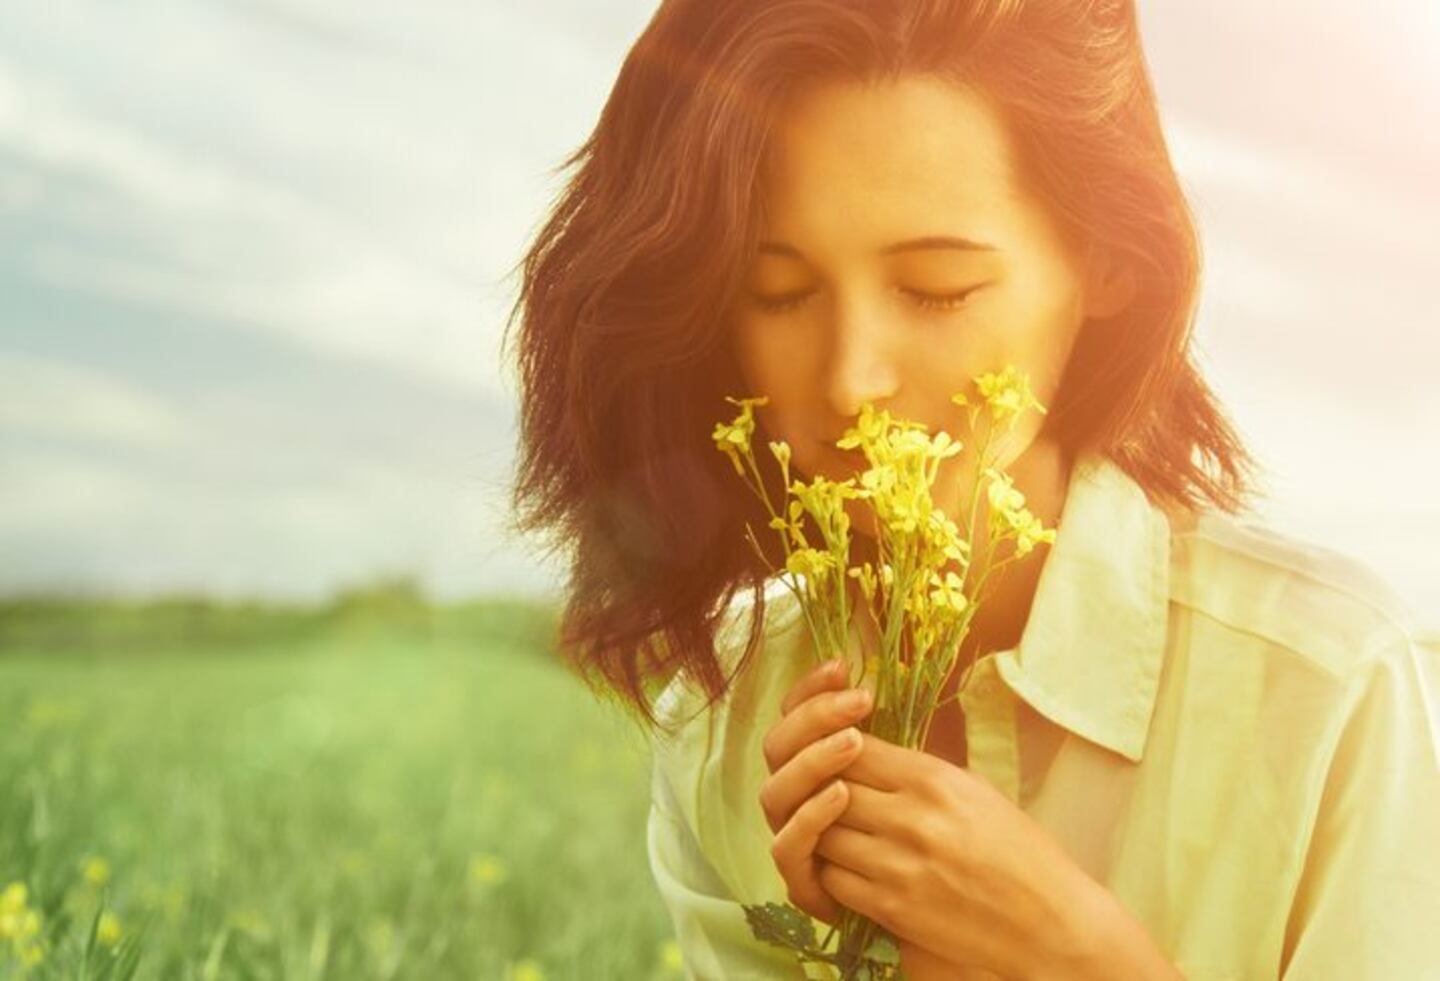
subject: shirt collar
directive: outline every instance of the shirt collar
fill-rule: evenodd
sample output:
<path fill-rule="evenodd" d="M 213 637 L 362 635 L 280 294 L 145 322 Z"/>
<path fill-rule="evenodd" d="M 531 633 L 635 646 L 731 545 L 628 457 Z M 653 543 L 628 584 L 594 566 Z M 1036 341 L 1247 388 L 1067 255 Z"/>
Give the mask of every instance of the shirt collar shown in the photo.
<path fill-rule="evenodd" d="M 1170 524 L 1165 512 L 1152 504 L 1139 484 L 1107 456 L 1082 453 L 1072 469 L 1054 540 L 1042 566 L 1028 619 L 1016 648 L 995 652 L 995 667 L 1005 683 L 1031 706 L 1057 724 L 1136 763 L 1142 758 L 1156 697 L 1167 637 L 1170 563 Z"/>

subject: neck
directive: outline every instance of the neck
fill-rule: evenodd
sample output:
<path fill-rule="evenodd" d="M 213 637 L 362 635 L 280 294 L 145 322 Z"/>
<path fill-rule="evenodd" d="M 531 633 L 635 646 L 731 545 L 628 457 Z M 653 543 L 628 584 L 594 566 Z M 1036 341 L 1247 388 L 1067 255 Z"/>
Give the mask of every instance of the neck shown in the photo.
<path fill-rule="evenodd" d="M 986 583 L 983 596 L 970 598 L 980 603 L 960 650 L 959 667 L 991 651 L 1013 648 L 1018 643 L 1028 618 L 1049 547 L 1041 542 L 1032 552 L 993 574 Z M 1054 442 L 1036 442 L 1006 470 L 1026 499 L 1025 505 L 1047 529 L 1056 527 L 1069 486 L 1071 466 Z M 853 579 L 850 583 L 859 631 L 866 637 L 867 650 L 878 649 L 878 638 L 868 617 L 857 605 L 863 600 Z M 857 534 L 852 544 L 852 565 L 876 561 L 876 545 L 869 535 Z M 988 528 L 988 500 L 982 490 L 976 521 L 977 528 Z M 946 693 L 954 689 L 960 670 L 953 673 Z M 1011 554 L 1007 545 L 997 550 L 999 559 Z"/>

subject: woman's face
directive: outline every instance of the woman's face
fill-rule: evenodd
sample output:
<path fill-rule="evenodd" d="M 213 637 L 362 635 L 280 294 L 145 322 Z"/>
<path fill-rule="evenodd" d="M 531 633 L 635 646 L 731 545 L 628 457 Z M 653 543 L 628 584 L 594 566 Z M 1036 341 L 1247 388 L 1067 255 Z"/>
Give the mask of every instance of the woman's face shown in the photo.
<path fill-rule="evenodd" d="M 863 456 L 833 448 L 865 401 L 968 443 L 964 409 L 951 403 L 952 393 L 970 390 L 971 377 L 1012 363 L 1028 374 L 1035 397 L 1048 406 L 1060 381 L 1080 325 L 1087 315 L 1109 313 L 1115 299 L 1087 286 L 1083 257 L 1072 253 L 1039 203 L 1016 184 L 1015 151 L 1000 118 L 979 94 L 937 78 L 913 76 L 874 85 L 838 81 L 813 84 L 794 93 L 777 120 L 762 176 L 767 212 L 761 243 L 733 320 L 737 360 L 749 394 L 770 396 L 758 416 L 772 436 L 791 444 L 793 470 L 842 480 L 864 468 Z M 935 489 L 936 502 L 950 512 L 974 470 L 971 446 L 945 464 Z M 1031 445 L 1043 419 L 1031 410 L 998 445 L 1000 465 L 1009 466 Z"/>

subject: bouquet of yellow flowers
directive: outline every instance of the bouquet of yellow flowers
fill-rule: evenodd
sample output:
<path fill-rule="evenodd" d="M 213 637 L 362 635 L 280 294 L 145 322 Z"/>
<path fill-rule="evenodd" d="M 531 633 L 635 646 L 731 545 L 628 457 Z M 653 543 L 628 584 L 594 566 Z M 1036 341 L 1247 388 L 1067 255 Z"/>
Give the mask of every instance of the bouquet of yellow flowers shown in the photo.
<path fill-rule="evenodd" d="M 768 404 L 768 397 L 726 399 L 741 409 L 733 423 L 716 425 L 711 438 L 770 513 L 769 527 L 779 534 L 785 556 L 786 586 L 796 595 L 812 638 L 817 664 L 847 651 L 852 615 L 847 578 L 858 581 L 864 615 L 870 617 L 882 649 L 862 652 L 859 685 L 873 672 L 874 708 L 861 728 L 898 745 L 917 750 L 925 745 L 929 725 L 992 573 L 1055 538 L 1025 507 L 1025 497 L 995 462 L 993 436 L 1001 425 L 1012 429 L 1020 414 L 1031 408 L 1046 411 L 1031 393 L 1026 375 L 1011 367 L 973 379 L 979 397 L 956 393 L 951 401 L 965 408 L 971 439 L 978 439 L 977 467 L 958 524 L 931 500 L 940 462 L 961 452 L 964 446 L 942 431 L 932 436 L 919 422 L 898 420 L 866 403 L 836 447 L 863 450 L 869 469 L 839 483 L 818 475 L 808 483 L 790 480 L 791 448 L 781 440 L 767 443 L 783 477 L 787 499 L 777 508 L 763 482 L 751 447 L 755 407 Z M 895 938 L 877 923 L 848 909 L 822 941 L 809 915 L 791 905 L 768 903 L 743 907 L 755 937 L 794 950 L 800 962 L 829 963 L 843 981 L 893 981 L 902 977 Z M 877 562 L 850 566 L 851 522 L 844 505 L 851 500 L 867 500 L 875 515 Z M 986 527 L 977 539 L 975 526 L 982 482 L 989 506 Z M 770 565 L 751 528 L 746 535 L 764 563 Z M 971 665 L 967 663 L 958 687 L 964 689 Z M 1009 542 L 1008 554 L 997 560 L 997 550 Z M 806 532 L 806 519 L 813 523 L 816 541 Z M 978 438 L 975 431 L 982 415 L 987 422 Z"/>

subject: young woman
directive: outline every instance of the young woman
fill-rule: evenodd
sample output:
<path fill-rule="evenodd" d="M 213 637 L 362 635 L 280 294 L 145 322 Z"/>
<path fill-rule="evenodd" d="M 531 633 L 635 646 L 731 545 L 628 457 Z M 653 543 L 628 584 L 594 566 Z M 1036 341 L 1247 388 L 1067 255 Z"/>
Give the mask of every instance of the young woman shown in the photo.
<path fill-rule="evenodd" d="M 848 905 L 894 932 L 908 978 L 1440 978 L 1440 779 L 1436 661 L 1414 642 L 1402 603 L 1357 561 L 1242 521 L 1254 464 L 1196 369 L 1189 346 L 1200 264 L 1195 228 L 1166 151 L 1131 2 L 1117 0 L 665 0 L 625 62 L 594 134 L 566 164 L 576 169 L 523 264 L 518 361 L 523 389 L 522 452 L 515 496 L 520 528 L 558 531 L 571 570 L 562 644 L 584 677 L 654 727 L 656 759 L 648 854 L 692 978 L 823 977 L 751 935 L 741 904 L 788 901 L 829 923 Z M 709 440 L 714 424 L 734 414 L 724 395 L 766 395 L 754 443 L 788 441 L 796 478 L 852 476 L 864 462 L 832 446 L 865 402 L 963 438 L 963 415 L 949 399 L 976 375 L 1011 363 L 1026 372 L 1047 415 L 1031 414 L 1006 439 L 1001 458 L 1034 513 L 1059 534 L 993 586 L 960 656 L 976 666 L 963 692 L 952 683 L 922 751 L 856 732 L 871 706 L 848 682 L 873 639 L 857 617 L 848 651 L 814 652 L 793 598 L 744 540 L 767 517 Z M 952 514 L 977 465 L 969 448 L 942 468 L 936 500 Z M 874 550 L 873 530 L 856 510 L 857 551 Z"/>

